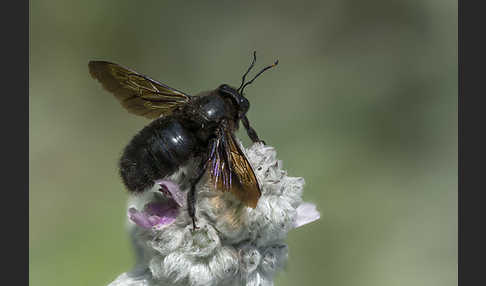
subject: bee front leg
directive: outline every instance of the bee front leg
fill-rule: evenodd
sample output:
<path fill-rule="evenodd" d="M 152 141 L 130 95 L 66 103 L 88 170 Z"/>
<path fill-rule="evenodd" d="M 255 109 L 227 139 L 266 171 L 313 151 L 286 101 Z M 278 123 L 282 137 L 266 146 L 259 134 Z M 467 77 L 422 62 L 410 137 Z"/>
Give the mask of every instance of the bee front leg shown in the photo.
<path fill-rule="evenodd" d="M 247 131 L 247 133 L 250 138 L 254 143 L 258 142 L 262 142 L 265 146 L 266 145 L 265 141 L 261 140 L 258 136 L 255 130 L 250 126 L 248 118 L 247 119 L 246 115 L 241 118 L 241 120 L 243 125 Z"/>

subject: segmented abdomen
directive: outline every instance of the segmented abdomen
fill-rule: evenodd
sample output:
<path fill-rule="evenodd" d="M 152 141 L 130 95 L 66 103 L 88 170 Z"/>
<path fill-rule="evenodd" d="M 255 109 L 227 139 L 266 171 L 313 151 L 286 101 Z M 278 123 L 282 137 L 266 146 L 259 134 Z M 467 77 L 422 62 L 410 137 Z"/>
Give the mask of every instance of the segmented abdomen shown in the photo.
<path fill-rule="evenodd" d="M 141 192 L 152 186 L 155 180 L 163 178 L 172 174 L 183 164 L 190 158 L 196 147 L 196 140 L 193 134 L 182 126 L 182 124 L 175 118 L 161 118 L 155 120 L 136 134 L 125 148 L 119 164 L 120 172 L 123 182 L 130 192 Z"/>

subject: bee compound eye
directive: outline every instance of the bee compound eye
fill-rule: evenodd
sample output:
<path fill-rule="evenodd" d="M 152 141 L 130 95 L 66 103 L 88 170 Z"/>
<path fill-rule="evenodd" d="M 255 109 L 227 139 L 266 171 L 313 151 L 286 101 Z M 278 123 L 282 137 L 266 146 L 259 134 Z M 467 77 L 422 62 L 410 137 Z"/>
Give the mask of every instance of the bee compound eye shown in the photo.
<path fill-rule="evenodd" d="M 227 91 L 229 89 L 229 85 L 225 84 L 221 84 L 219 87 L 219 89 L 223 91 Z"/>

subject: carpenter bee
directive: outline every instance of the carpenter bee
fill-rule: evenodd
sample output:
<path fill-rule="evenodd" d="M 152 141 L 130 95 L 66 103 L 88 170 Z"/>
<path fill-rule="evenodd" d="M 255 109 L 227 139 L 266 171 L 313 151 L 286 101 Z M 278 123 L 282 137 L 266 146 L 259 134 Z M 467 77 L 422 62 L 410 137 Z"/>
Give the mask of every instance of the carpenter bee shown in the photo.
<path fill-rule="evenodd" d="M 248 99 L 244 97 L 243 90 L 265 71 L 277 65 L 278 61 L 264 68 L 250 80 L 245 82 L 246 77 L 256 62 L 256 53 L 254 52 L 251 64 L 243 76 L 240 86 L 236 89 L 226 84 L 222 84 L 215 90 L 203 92 L 193 96 L 151 79 L 134 71 L 116 64 L 104 61 L 89 61 L 89 71 L 91 76 L 99 81 L 105 89 L 112 93 L 128 112 L 154 120 L 135 135 L 125 148 L 119 162 L 120 175 L 125 186 L 131 193 L 140 193 L 154 185 L 154 181 L 171 175 L 192 158 L 201 158 L 196 174 L 190 181 L 191 187 L 187 197 L 188 212 L 196 229 L 195 207 L 196 197 L 195 187 L 205 173 L 209 171 L 209 179 L 215 190 L 232 193 L 246 206 L 255 208 L 261 194 L 258 182 L 250 164 L 235 139 L 234 131 L 238 129 L 240 120 L 246 130 L 248 135 L 253 142 L 263 142 L 251 126 L 246 115 L 250 106 Z"/>

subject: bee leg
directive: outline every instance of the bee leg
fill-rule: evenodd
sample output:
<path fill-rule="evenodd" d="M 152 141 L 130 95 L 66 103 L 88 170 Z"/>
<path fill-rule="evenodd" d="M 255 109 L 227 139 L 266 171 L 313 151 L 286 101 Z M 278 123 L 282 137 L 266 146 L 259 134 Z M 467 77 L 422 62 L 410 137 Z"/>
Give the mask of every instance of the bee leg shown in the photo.
<path fill-rule="evenodd" d="M 201 176 L 199 178 L 194 180 L 191 184 L 191 188 L 188 194 L 187 199 L 188 212 L 190 217 L 191 217 L 193 224 L 193 230 L 200 229 L 196 225 L 195 211 L 196 211 L 195 207 L 196 199 L 196 186 Z"/>
<path fill-rule="evenodd" d="M 196 186 L 204 174 L 206 170 L 207 162 L 207 160 L 203 160 L 204 162 L 199 169 L 196 178 L 191 181 L 191 188 L 187 196 L 187 203 L 189 216 L 191 217 L 193 224 L 193 230 L 199 229 L 200 228 L 196 226 L 196 219 L 195 214 L 196 210 L 195 206 L 196 200 Z"/>
<path fill-rule="evenodd" d="M 188 212 L 190 217 L 191 217 L 193 224 L 193 230 L 195 230 L 199 228 L 196 226 L 195 217 L 195 200 L 196 202 L 195 193 L 195 184 L 191 184 L 191 188 L 188 194 L 187 199 Z"/>
<path fill-rule="evenodd" d="M 262 142 L 265 146 L 266 145 L 265 141 L 261 140 L 258 136 L 255 130 L 250 126 L 248 118 L 247 119 L 246 115 L 241 118 L 241 120 L 243 125 L 247 131 L 247 133 L 250 138 L 254 143 L 258 142 Z"/>

